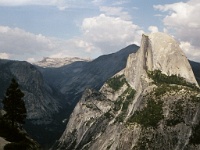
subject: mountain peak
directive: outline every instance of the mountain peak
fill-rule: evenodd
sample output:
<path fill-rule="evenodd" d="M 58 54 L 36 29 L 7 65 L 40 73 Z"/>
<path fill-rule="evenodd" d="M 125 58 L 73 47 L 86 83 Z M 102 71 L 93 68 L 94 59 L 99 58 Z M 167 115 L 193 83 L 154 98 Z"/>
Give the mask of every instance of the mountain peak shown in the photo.
<path fill-rule="evenodd" d="M 51 67 L 55 68 L 62 67 L 62 66 L 70 64 L 77 61 L 87 61 L 85 62 L 91 61 L 91 59 L 87 59 L 76 57 L 72 57 L 58 58 L 44 57 L 42 60 L 35 63 L 34 64 L 38 66 L 46 68 L 47 67 Z"/>
<path fill-rule="evenodd" d="M 130 149 L 193 149 L 197 150 L 200 146 L 198 139 L 199 135 L 198 131 L 200 127 L 199 120 L 200 116 L 199 109 L 199 89 L 188 61 L 175 40 L 165 33 L 153 33 L 155 34 L 143 35 L 140 49 L 135 53 L 130 54 L 128 59 L 126 68 L 115 75 L 105 83 L 99 92 L 92 91 L 86 91 L 76 106 L 70 118 L 66 129 L 59 141 L 55 145 L 52 149 L 65 149 L 69 150 L 86 149 L 90 150 L 121 149 L 123 150 Z"/>
<path fill-rule="evenodd" d="M 162 71 L 163 74 L 170 75 L 176 75 L 185 78 L 186 81 L 194 84 L 198 86 L 197 82 L 195 78 L 190 65 L 185 55 L 179 46 L 179 43 L 172 37 L 165 33 L 163 33 L 157 32 L 159 33 L 145 34 L 142 35 L 141 46 L 137 53 L 135 54 L 131 54 L 128 59 L 127 66 L 125 70 L 125 74 L 128 80 L 135 89 L 137 89 L 140 83 L 141 76 L 145 76 L 147 71 L 151 71 L 158 70 Z M 134 63 L 134 68 L 133 66 Z"/>

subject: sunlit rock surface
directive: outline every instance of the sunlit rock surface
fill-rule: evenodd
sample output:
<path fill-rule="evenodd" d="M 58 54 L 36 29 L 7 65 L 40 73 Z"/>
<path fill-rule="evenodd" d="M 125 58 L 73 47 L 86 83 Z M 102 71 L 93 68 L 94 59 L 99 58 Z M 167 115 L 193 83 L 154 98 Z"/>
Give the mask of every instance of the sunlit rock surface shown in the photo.
<path fill-rule="evenodd" d="M 200 99 L 198 86 L 188 61 L 175 40 L 171 37 L 163 33 L 156 33 L 148 35 L 143 35 L 141 43 L 141 47 L 136 54 L 131 54 L 128 59 L 126 68 L 115 75 L 104 84 L 99 92 L 88 89 L 83 95 L 80 101 L 75 108 L 71 116 L 66 129 L 61 138 L 55 144 L 51 149 L 84 150 L 114 150 L 118 149 L 123 150 L 139 150 L 143 149 L 158 150 L 162 149 L 165 150 L 196 150 L 200 149 L 200 123 Z"/>

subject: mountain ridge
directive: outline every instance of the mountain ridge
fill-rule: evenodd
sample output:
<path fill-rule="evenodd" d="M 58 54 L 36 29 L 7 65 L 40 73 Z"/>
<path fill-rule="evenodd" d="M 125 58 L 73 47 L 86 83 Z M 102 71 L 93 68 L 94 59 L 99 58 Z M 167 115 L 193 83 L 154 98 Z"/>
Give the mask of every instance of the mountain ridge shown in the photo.
<path fill-rule="evenodd" d="M 192 78 L 191 80 L 182 76 L 176 69 L 166 68 L 162 72 L 159 68 L 149 69 L 152 66 L 156 66 L 155 61 L 153 63 L 149 63 L 154 56 L 148 51 L 154 49 L 154 46 L 148 46 L 145 34 L 142 39 L 142 43 L 140 48 L 135 54 L 131 54 L 129 57 L 126 68 L 115 75 L 106 82 L 99 91 L 91 90 L 86 90 L 81 99 L 77 104 L 72 114 L 71 115 L 65 131 L 59 140 L 55 144 L 51 149 L 58 149 L 81 150 L 86 149 L 91 150 L 95 149 L 100 150 L 108 149 L 112 150 L 119 149 L 123 150 L 132 149 L 162 149 L 166 150 L 177 149 L 200 149 L 200 143 L 194 139 L 200 135 L 194 131 L 199 130 L 200 113 L 199 108 L 200 104 L 200 100 L 198 96 L 199 89 L 195 79 L 188 62 L 181 64 L 170 65 L 174 67 L 181 65 L 185 65 L 178 68 L 186 67 Z M 159 65 L 161 68 L 165 67 L 165 62 Z M 174 50 L 174 45 L 166 48 L 169 48 Z M 175 51 L 180 55 L 178 47 Z M 160 58 L 156 62 L 160 62 L 161 58 Z M 174 58 L 181 57 L 176 55 Z"/>
<path fill-rule="evenodd" d="M 72 57 L 58 58 L 44 57 L 42 60 L 34 63 L 32 64 L 34 65 L 46 68 L 50 67 L 54 68 L 58 68 L 63 66 L 68 65 L 75 62 L 79 61 L 83 61 L 87 62 L 91 61 L 91 59 L 87 59 L 76 57 Z"/>
<path fill-rule="evenodd" d="M 3 99 L 4 93 L 6 89 L 9 84 L 12 77 L 16 78 L 26 95 L 28 95 L 25 100 L 27 102 L 27 106 L 29 110 L 31 109 L 36 111 L 28 111 L 32 113 L 32 118 L 28 117 L 30 118 L 26 121 L 25 127 L 29 134 L 36 140 L 44 147 L 48 147 L 58 138 L 59 138 L 65 128 L 65 125 L 71 112 L 81 96 L 83 91 L 87 88 L 94 88 L 98 90 L 106 80 L 125 67 L 127 58 L 129 54 L 137 51 L 138 46 L 132 45 L 125 48 L 118 52 L 112 54 L 101 56 L 98 58 L 89 62 L 79 61 L 57 68 L 45 68 L 33 65 L 27 62 L 4 60 L 0 60 L 0 76 L 2 80 L 0 81 L 2 86 L 0 88 L 0 99 Z M 44 97 L 43 101 L 38 101 L 38 97 Z M 38 118 L 35 113 L 43 112 Z M 36 96 L 31 102 L 29 98 L 33 97 L 35 94 Z M 44 116 L 47 118 L 44 121 Z M 48 102 L 52 100 L 51 104 Z M 50 98 L 54 98 L 54 100 Z"/>

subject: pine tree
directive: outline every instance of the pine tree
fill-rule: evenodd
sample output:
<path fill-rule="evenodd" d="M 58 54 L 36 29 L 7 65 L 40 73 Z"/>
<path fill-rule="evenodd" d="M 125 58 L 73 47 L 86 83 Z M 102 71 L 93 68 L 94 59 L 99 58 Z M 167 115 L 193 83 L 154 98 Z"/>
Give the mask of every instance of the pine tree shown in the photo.
<path fill-rule="evenodd" d="M 16 123 L 23 124 L 25 123 L 26 115 L 26 109 L 25 104 L 22 98 L 24 97 L 24 93 L 19 89 L 19 86 L 15 79 L 12 79 L 11 83 L 6 92 L 6 95 L 3 100 L 4 107 L 3 108 L 6 112 L 7 113 L 3 116 L 7 119 L 11 121 L 12 125 L 13 128 L 15 124 Z"/>

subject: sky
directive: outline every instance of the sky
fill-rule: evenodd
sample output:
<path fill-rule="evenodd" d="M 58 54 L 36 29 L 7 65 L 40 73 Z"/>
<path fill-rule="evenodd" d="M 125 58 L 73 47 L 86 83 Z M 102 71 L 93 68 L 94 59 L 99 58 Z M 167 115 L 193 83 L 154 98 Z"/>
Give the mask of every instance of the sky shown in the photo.
<path fill-rule="evenodd" d="M 131 44 L 135 44 L 140 45 L 141 37 L 142 33 L 165 32 L 173 36 L 180 44 L 188 59 L 200 62 L 200 4 L 200 0 L 166 0 L 168 1 L 160 0 L 0 0 L 0 58 L 5 59 L 23 60 L 33 62 L 41 60 L 45 57 L 59 58 L 64 57 L 77 57 L 94 59 L 101 55 L 112 53 L 117 51 Z"/>

